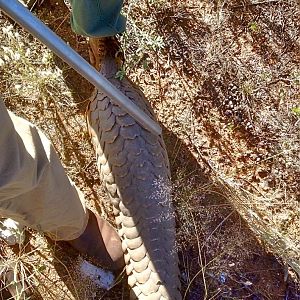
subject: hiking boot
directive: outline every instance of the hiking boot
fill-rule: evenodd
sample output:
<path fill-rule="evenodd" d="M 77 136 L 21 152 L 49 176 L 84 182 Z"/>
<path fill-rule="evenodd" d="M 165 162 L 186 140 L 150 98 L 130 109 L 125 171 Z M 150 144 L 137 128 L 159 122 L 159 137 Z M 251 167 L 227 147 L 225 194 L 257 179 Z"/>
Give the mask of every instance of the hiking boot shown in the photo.
<path fill-rule="evenodd" d="M 112 271 L 121 271 L 125 265 L 124 261 L 121 241 L 115 229 L 105 220 L 99 216 L 94 214 L 92 211 L 88 210 L 89 218 L 87 226 L 84 232 L 76 239 L 67 242 L 75 249 L 81 253 L 89 257 L 98 264 L 102 267 L 108 269 Z"/>
<path fill-rule="evenodd" d="M 106 55 L 109 54 L 110 56 L 115 58 L 118 65 L 122 66 L 124 62 L 124 54 L 119 41 L 118 41 L 116 37 L 100 37 L 96 38 L 88 38 L 89 44 L 89 51 L 90 63 L 100 72 L 101 64 Z"/>
<path fill-rule="evenodd" d="M 8 245 L 12 246 L 17 244 L 22 245 L 25 239 L 25 227 L 16 221 L 13 220 L 9 218 L 1 218 L 0 221 L 0 239 L 4 240 Z"/>

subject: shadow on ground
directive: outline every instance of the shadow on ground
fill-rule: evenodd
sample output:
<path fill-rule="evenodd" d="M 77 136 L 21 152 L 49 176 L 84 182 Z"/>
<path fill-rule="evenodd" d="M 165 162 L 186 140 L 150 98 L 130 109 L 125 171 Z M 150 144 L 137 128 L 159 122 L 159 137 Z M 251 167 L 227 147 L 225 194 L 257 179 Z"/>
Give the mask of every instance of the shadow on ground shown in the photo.
<path fill-rule="evenodd" d="M 77 252 L 72 249 L 67 243 L 61 242 L 56 245 L 55 246 L 53 255 L 54 259 L 53 263 L 54 267 L 61 279 L 68 288 L 69 298 L 71 294 L 76 299 L 87 299 L 85 300 L 94 299 L 112 300 L 123 299 L 129 299 L 128 293 L 126 289 L 127 284 L 126 279 L 123 275 L 117 279 L 117 283 L 109 290 L 105 290 L 100 288 L 95 283 L 95 279 L 92 279 L 82 273 L 81 269 L 82 257 L 79 257 Z"/>
<path fill-rule="evenodd" d="M 215 185 L 208 172 L 196 160 L 182 141 L 169 131 L 165 130 L 164 135 L 170 159 L 174 188 L 174 199 L 177 212 L 177 237 L 183 288 L 182 292 L 186 295 L 186 299 L 195 300 L 213 297 L 220 299 L 227 297 L 234 299 L 282 299 L 288 293 L 287 285 L 284 281 L 284 269 L 272 254 L 268 253 L 259 242 L 244 221 L 235 210 L 230 202 L 222 196 L 222 187 Z"/>
<path fill-rule="evenodd" d="M 44 4 L 39 7 L 38 11 L 39 17 L 43 20 L 47 20 L 47 26 L 59 36 L 78 53 L 89 62 L 88 46 L 86 38 L 75 34 L 71 29 L 70 20 L 70 12 L 62 0 L 47 0 Z M 80 110 L 83 114 L 85 112 L 88 102 L 87 100 L 90 96 L 93 86 L 74 70 L 59 58 L 56 55 L 54 60 L 57 66 L 62 70 L 66 84 L 72 93 L 72 97 Z M 50 10 L 52 14 L 48 14 Z"/>
<path fill-rule="evenodd" d="M 231 205 L 222 195 L 222 187 L 216 186 L 212 181 L 209 172 L 197 162 L 188 149 L 174 134 L 164 129 L 164 135 L 169 155 L 173 177 L 174 193 L 174 201 L 177 213 L 177 244 L 180 261 L 182 292 L 186 299 L 197 300 L 215 296 L 216 300 L 226 296 L 235 299 L 283 299 L 287 293 L 294 293 L 284 281 L 284 267 L 279 264 L 274 256 L 264 250 L 248 227 Z M 93 299 L 88 289 L 92 287 L 80 280 L 73 267 L 77 264 L 77 255 L 66 243 L 59 243 L 55 245 L 54 260 L 54 265 L 58 273 L 74 297 L 80 297 L 84 294 L 85 299 Z M 92 294 L 105 299 L 120 299 L 125 294 L 126 278 L 123 283 L 115 287 L 111 291 L 104 294 L 102 290 L 94 290 Z M 291 295 L 289 299 L 293 299 Z"/>
<path fill-rule="evenodd" d="M 222 187 L 215 185 L 205 164 L 199 164 L 183 141 L 179 139 L 171 132 L 165 129 L 164 133 L 172 169 L 174 188 L 174 200 L 177 211 L 178 247 L 182 277 L 182 291 L 189 300 L 201 299 L 206 296 L 221 299 L 225 297 L 236 299 L 298 299 L 297 292 L 284 281 L 284 268 L 256 239 L 246 224 L 234 209 L 229 201 L 222 196 Z M 234 66 L 230 66 L 221 79 L 214 72 L 219 62 L 215 62 L 214 66 L 206 65 L 209 74 L 204 78 L 201 61 L 206 54 L 201 44 L 211 37 L 211 30 L 206 23 L 193 23 L 198 18 L 191 12 L 175 8 L 156 11 L 158 23 L 157 30 L 167 43 L 166 49 L 178 71 L 191 79 L 190 84 L 199 89 L 199 98 L 194 98 L 194 107 L 197 116 L 203 117 L 209 109 L 216 108 L 227 117 L 244 127 L 245 111 L 238 111 L 226 116 L 226 107 L 223 101 L 229 94 L 228 87 L 229 83 L 240 84 L 240 76 Z M 264 6 L 255 6 L 247 2 L 231 6 L 232 13 L 229 17 L 227 30 L 237 46 L 237 53 L 241 50 L 239 37 L 253 25 L 250 34 L 256 46 L 255 51 L 268 66 L 278 62 L 280 55 L 269 44 L 269 39 L 264 27 L 268 27 L 276 38 L 282 54 L 289 54 L 295 58 L 299 53 L 299 47 L 295 42 L 294 38 L 260 14 Z M 83 102 L 87 93 L 81 88 L 87 84 L 63 66 L 65 77 L 76 101 Z M 66 265 L 71 265 L 75 256 L 69 258 L 66 252 L 70 250 L 67 246 L 63 246 L 55 255 Z M 58 263 L 56 267 L 63 281 L 68 277 L 68 271 Z M 230 157 L 231 149 L 221 144 L 220 149 L 224 156 Z M 77 283 L 75 279 L 71 285 L 67 284 L 73 292 Z M 63 32 L 56 28 L 58 34 L 65 35 L 67 31 Z M 74 40 L 72 45 L 81 44 L 80 40 Z M 215 144 L 220 138 L 217 134 L 214 138 Z M 206 130 L 214 130 L 210 123 Z M 274 2 L 264 5 L 282 5 Z M 255 137 L 252 138 L 250 143 L 256 143 Z M 256 22 L 260 29 L 256 31 L 255 26 Z M 68 15 L 65 9 L 63 15 Z M 220 70 L 224 71 L 219 63 Z M 194 48 L 189 47 L 194 44 Z"/>

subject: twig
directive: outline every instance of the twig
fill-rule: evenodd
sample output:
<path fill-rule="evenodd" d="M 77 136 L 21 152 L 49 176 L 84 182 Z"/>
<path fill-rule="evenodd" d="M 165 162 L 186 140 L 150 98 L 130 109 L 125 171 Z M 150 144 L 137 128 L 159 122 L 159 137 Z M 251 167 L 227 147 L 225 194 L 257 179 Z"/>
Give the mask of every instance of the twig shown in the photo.
<path fill-rule="evenodd" d="M 271 4 L 281 2 L 281 0 L 267 0 L 269 1 L 264 1 L 252 3 L 247 4 L 237 5 L 231 6 L 231 8 L 240 8 L 254 6 L 260 5 Z"/>
<path fill-rule="evenodd" d="M 203 264 L 203 260 L 201 251 L 202 247 L 200 245 L 199 235 L 198 232 L 196 222 L 194 218 L 193 214 L 190 210 L 190 208 L 188 205 L 188 209 L 191 216 L 196 234 L 197 239 L 198 251 L 201 267 L 201 268 L 193 277 L 189 283 L 184 295 L 184 297 L 183 299 L 185 300 L 190 287 L 199 274 L 202 273 L 203 284 L 204 286 L 204 291 L 205 295 L 204 296 L 204 300 L 207 299 L 208 293 L 208 291 L 205 276 L 205 267 L 207 267 Z"/>

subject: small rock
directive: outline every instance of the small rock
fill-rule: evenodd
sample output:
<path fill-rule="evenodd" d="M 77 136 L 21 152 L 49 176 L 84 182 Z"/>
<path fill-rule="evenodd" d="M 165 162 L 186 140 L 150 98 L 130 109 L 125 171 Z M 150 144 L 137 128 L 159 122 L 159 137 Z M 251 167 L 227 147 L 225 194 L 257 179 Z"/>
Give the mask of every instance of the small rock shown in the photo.
<path fill-rule="evenodd" d="M 222 272 L 219 277 L 219 282 L 223 284 L 225 284 L 225 283 L 227 279 L 227 274 L 223 272 Z"/>
<path fill-rule="evenodd" d="M 242 283 L 247 287 L 251 286 L 254 284 L 248 280 L 245 282 Z"/>

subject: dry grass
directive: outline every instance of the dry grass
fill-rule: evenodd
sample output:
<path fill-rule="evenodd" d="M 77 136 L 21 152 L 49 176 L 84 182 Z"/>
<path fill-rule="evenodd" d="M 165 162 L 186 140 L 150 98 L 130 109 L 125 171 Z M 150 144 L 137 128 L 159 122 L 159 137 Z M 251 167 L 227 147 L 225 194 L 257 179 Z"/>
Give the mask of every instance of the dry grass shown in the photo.
<path fill-rule="evenodd" d="M 95 164 L 95 159 L 86 128 L 85 115 L 86 97 L 91 93 L 91 86 L 84 81 L 80 87 L 75 86 L 82 81 L 72 74 L 71 70 L 45 47 L 16 25 L 11 24 L 5 17 L 0 15 L 0 82 L 0 93 L 7 107 L 15 113 L 37 125 L 48 137 L 52 142 L 69 176 L 83 191 L 87 200 L 87 206 L 105 216 L 110 213 L 110 208 L 97 200 L 106 198 L 101 186 Z M 104 299 L 120 299 L 121 290 L 106 292 L 100 289 L 79 274 L 77 269 L 76 256 L 68 246 L 62 244 L 58 245 L 53 245 L 38 233 L 32 233 L 30 240 L 23 249 L 16 249 L 15 254 L 8 246 L 3 246 L 3 266 L 15 264 L 14 276 L 22 276 L 36 293 L 32 299 L 92 299 L 104 296 Z M 62 23 L 53 14 L 48 15 L 49 9 L 45 8 L 39 11 L 40 16 L 47 15 L 47 22 L 51 24 Z M 79 42 L 73 33 L 74 43 Z M 23 280 L 18 290 L 22 292 Z M 86 50 L 85 41 L 81 41 Z M 58 7 L 59 13 L 62 10 Z M 68 256 L 65 251 L 69 251 Z"/>
<path fill-rule="evenodd" d="M 280 234 L 294 241 L 294 245 L 299 245 L 300 215 L 299 203 L 300 153 L 300 118 L 299 113 L 300 101 L 299 66 L 300 62 L 299 33 L 299 6 L 296 1 L 265 1 L 258 3 L 247 1 L 220 2 L 216 1 L 189 1 L 179 4 L 172 1 L 130 1 L 129 10 L 131 18 L 128 28 L 128 40 L 125 44 L 128 62 L 128 70 L 139 83 L 156 108 L 157 112 L 165 126 L 179 137 L 188 145 L 200 162 L 204 160 L 212 171 L 212 176 L 220 177 L 236 189 L 242 188 L 248 191 L 256 212 L 271 221 L 270 226 L 275 226 Z M 149 30 L 154 45 L 159 39 L 161 47 L 153 49 L 146 44 L 139 42 L 139 31 L 142 39 L 144 30 Z M 140 54 L 139 60 L 135 57 L 136 48 Z"/>
<path fill-rule="evenodd" d="M 295 299 L 290 288 L 297 281 L 294 277 L 285 282 L 283 268 L 257 241 L 244 220 L 248 222 L 255 233 L 276 254 L 297 271 L 299 247 L 300 214 L 299 203 L 300 96 L 299 7 L 295 1 L 264 1 L 258 4 L 247 1 L 203 1 L 191 0 L 180 3 L 173 1 L 132 0 L 125 4 L 125 12 L 128 16 L 128 31 L 121 39 L 125 50 L 126 64 L 121 72 L 128 74 L 144 91 L 165 128 L 174 180 L 174 201 L 177 209 L 178 231 L 178 247 L 182 274 L 183 294 L 186 299 L 270 299 Z M 84 108 L 90 87 L 83 81 L 78 84 L 78 78 L 43 46 L 2 17 L 0 37 L 0 90 L 7 106 L 18 114 L 39 125 L 53 142 L 70 177 L 81 187 L 89 201 L 89 205 L 95 208 L 95 199 L 103 196 L 93 161 L 94 157 L 85 129 Z M 44 299 L 52 299 L 72 288 L 64 285 L 58 277 L 51 277 L 55 272 L 53 266 L 53 253 L 41 242 L 43 250 L 37 244 L 36 249 L 44 257 L 43 268 L 30 272 L 40 275 L 33 285 L 43 292 Z M 67 31 L 68 13 L 57 10 L 54 1 L 49 1 L 53 14 L 49 14 L 49 7 L 43 6 L 38 10 L 39 15 L 62 36 L 68 36 L 73 47 L 84 55 L 85 41 Z M 118 294 L 105 295 L 103 299 L 118 299 Z M 62 284 L 61 289 L 48 289 L 58 283 Z M 41 260 L 31 261 L 32 266 L 40 265 Z"/>

